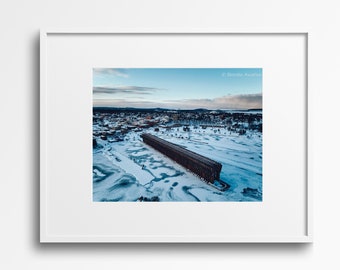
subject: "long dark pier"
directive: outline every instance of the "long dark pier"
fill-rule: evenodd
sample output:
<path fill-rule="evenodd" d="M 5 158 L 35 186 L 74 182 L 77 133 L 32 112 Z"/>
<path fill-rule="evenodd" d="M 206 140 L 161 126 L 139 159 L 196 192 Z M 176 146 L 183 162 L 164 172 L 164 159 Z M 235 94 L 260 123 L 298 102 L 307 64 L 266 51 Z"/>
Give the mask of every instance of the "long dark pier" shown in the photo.
<path fill-rule="evenodd" d="M 145 133 L 141 135 L 144 142 L 173 160 L 191 171 L 207 181 L 211 183 L 215 183 L 213 182 L 220 179 L 220 173 L 222 168 L 221 164 L 215 161 L 191 151 L 184 148 L 178 145 L 169 142 L 150 134 Z"/>

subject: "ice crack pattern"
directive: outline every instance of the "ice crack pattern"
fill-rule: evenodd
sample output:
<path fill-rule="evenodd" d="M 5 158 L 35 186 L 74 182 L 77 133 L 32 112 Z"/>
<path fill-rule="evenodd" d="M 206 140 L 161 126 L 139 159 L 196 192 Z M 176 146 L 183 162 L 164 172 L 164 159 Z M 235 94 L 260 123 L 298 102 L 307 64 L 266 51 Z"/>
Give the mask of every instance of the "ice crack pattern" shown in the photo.
<path fill-rule="evenodd" d="M 156 135 L 163 139 L 222 163 L 221 179 L 230 185 L 229 189 L 222 192 L 204 182 L 199 177 L 151 147 L 143 143 L 140 137 L 141 132 L 130 132 L 125 135 L 124 141 L 110 141 L 98 138 L 97 145 L 93 151 L 93 201 L 155 201 L 189 201 L 262 201 L 262 133 L 256 132 L 248 132 L 248 136 L 240 136 L 220 128 L 220 134 L 216 134 L 216 128 L 200 128 L 188 127 L 192 130 L 190 134 L 176 129 L 158 129 L 150 128 L 143 131 Z"/>

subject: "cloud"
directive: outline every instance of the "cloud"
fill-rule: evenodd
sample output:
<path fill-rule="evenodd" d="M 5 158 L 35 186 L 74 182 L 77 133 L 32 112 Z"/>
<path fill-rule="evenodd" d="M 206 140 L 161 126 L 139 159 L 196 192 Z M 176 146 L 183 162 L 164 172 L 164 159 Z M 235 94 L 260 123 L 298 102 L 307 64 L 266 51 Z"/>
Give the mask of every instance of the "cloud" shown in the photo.
<path fill-rule="evenodd" d="M 248 94 L 229 96 L 225 96 L 218 98 L 214 99 L 214 103 L 231 108 L 249 109 L 252 108 L 262 108 L 262 93 L 258 93 L 256 94 Z"/>
<path fill-rule="evenodd" d="M 98 76 L 107 75 L 119 77 L 128 78 L 129 76 L 129 75 L 126 69 L 108 68 L 93 68 L 93 71 L 94 75 L 100 75 Z"/>
<path fill-rule="evenodd" d="M 245 109 L 258 108 L 262 108 L 262 92 L 257 94 L 252 94 L 236 95 L 224 96 L 212 99 L 195 99 L 173 100 L 169 100 L 165 101 L 168 105 L 172 107 L 177 106 L 181 108 L 190 109 L 200 108 L 213 109 Z"/>
<path fill-rule="evenodd" d="M 149 101 L 135 100 L 135 101 L 123 99 L 94 99 L 93 102 L 93 106 L 96 107 L 116 107 L 120 108 L 125 107 L 144 108 L 154 108 L 158 107 L 159 104 L 154 102 Z"/>
<path fill-rule="evenodd" d="M 137 99 L 93 99 L 93 106 L 100 106 L 125 107 L 148 108 L 156 108 L 158 107 L 172 109 L 191 109 L 204 108 L 213 110 L 218 109 L 232 109 L 236 110 L 241 109 L 252 109 L 256 108 L 258 109 L 262 108 L 262 92 L 257 94 L 252 94 L 236 95 L 224 96 L 212 99 L 195 99 L 173 100 L 168 100 L 156 102 Z"/>
<path fill-rule="evenodd" d="M 108 86 L 97 86 L 93 87 L 93 94 L 138 94 L 147 95 L 152 94 L 162 89 L 157 88 L 148 87 L 134 86 L 112 86 L 114 87 Z"/>

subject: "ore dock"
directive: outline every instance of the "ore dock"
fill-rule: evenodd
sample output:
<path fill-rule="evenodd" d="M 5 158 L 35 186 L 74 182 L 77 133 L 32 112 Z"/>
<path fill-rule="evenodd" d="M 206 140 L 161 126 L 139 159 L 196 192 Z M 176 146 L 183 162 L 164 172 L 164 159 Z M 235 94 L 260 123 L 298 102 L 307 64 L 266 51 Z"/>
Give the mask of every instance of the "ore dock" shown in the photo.
<path fill-rule="evenodd" d="M 209 184 L 222 191 L 223 191 L 229 188 L 229 184 L 220 181 L 220 174 L 222 167 L 221 163 L 220 163 L 201 155 L 186 149 L 176 144 L 174 144 L 150 134 L 145 133 L 141 135 L 143 142 L 147 144 L 173 160 L 177 163 L 188 169 L 198 176 L 203 180 Z"/>

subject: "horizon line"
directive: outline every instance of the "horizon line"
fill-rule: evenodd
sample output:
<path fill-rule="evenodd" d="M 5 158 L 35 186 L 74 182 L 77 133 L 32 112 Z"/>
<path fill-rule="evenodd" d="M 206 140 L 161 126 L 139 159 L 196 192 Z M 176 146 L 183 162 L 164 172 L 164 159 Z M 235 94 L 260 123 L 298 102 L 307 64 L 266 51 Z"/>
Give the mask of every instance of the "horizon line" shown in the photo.
<path fill-rule="evenodd" d="M 236 108 L 225 109 L 221 109 L 215 108 L 217 109 L 210 109 L 201 107 L 193 108 L 195 109 L 183 108 L 176 108 L 156 107 L 136 107 L 128 106 L 124 107 L 110 106 L 92 106 L 93 109 L 99 108 L 114 109 L 133 109 L 152 110 L 160 109 L 167 110 L 177 110 L 175 111 L 182 110 L 201 110 L 216 111 L 221 110 L 219 111 L 228 110 L 234 111 L 241 110 L 239 111 L 252 110 L 263 110 L 263 108 L 242 108 L 234 109 Z"/>

